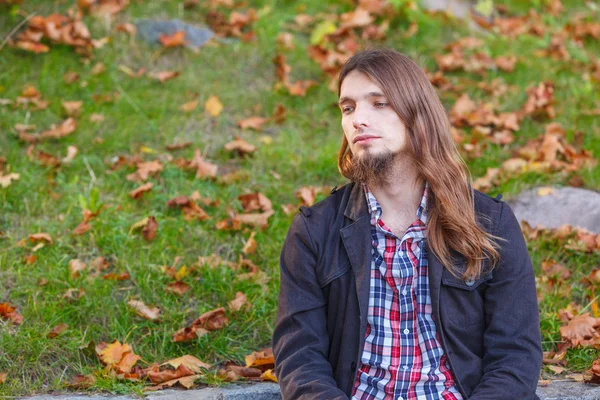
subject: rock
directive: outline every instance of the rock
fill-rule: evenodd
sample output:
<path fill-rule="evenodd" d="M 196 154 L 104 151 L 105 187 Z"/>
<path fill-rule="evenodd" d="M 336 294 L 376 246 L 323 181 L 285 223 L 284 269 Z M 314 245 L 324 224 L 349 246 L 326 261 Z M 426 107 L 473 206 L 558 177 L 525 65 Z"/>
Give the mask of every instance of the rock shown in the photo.
<path fill-rule="evenodd" d="M 567 224 L 586 229 L 596 234 L 600 234 L 600 192 L 578 188 L 568 187 L 561 188 L 557 187 L 550 188 L 536 188 L 523 192 L 513 199 L 507 201 L 511 207 L 519 221 L 525 220 L 533 227 L 537 226 L 551 228 L 556 228 L 563 224 Z"/>
<path fill-rule="evenodd" d="M 198 48 L 214 36 L 214 32 L 207 28 L 200 28 L 177 19 L 167 20 L 152 20 L 144 19 L 135 22 L 138 37 L 147 42 L 153 44 L 159 44 L 159 34 L 169 35 L 179 31 L 185 31 L 186 47 L 193 48 Z"/>
<path fill-rule="evenodd" d="M 586 384 L 580 382 L 568 381 L 553 381 L 547 386 L 539 386 L 536 392 L 540 399 L 541 400 L 600 400 L 600 385 Z"/>

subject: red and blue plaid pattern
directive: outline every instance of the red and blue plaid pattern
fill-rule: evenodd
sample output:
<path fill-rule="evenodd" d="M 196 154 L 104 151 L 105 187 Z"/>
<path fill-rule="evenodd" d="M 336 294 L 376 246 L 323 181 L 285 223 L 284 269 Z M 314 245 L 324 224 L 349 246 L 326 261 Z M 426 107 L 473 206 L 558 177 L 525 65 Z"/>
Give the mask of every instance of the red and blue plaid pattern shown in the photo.
<path fill-rule="evenodd" d="M 428 278 L 426 239 L 426 229 L 427 217 L 426 208 L 429 185 L 427 182 L 417 213 L 417 218 L 407 229 L 402 238 L 395 236 L 381 219 L 382 209 L 370 190 L 364 186 L 371 217 L 372 253 L 369 307 L 365 343 L 354 387 L 352 399 L 360 400 L 381 399 L 412 400 L 463 400 L 454 383 L 454 378 L 447 363 L 447 358 L 437 338 L 436 326 L 433 320 Z"/>

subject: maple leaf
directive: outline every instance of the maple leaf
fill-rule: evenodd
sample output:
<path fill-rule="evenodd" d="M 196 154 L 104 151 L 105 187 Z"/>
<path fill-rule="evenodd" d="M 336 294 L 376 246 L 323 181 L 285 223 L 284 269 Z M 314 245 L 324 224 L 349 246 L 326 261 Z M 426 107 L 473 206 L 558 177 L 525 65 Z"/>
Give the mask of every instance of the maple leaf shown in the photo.
<path fill-rule="evenodd" d="M 169 365 L 175 368 L 179 368 L 180 364 L 184 366 L 190 370 L 195 373 L 201 373 L 203 369 L 210 369 L 211 365 L 201 361 L 197 358 L 191 355 L 186 355 L 173 359 L 172 359 L 160 365 L 162 366 Z"/>
<path fill-rule="evenodd" d="M 563 340 L 570 342 L 572 346 L 583 345 L 599 342 L 600 335 L 596 329 L 600 325 L 600 321 L 598 319 L 591 317 L 589 313 L 585 313 L 576 316 L 568 322 L 568 324 L 559 328 L 560 333 Z"/>
<path fill-rule="evenodd" d="M 267 211 L 272 210 L 272 203 L 266 196 L 259 192 L 244 194 L 237 197 L 240 201 L 245 212 L 258 211 L 256 210 Z"/>
<path fill-rule="evenodd" d="M 246 366 L 251 367 L 255 367 L 259 368 L 263 370 L 274 368 L 274 362 L 275 364 L 272 348 L 266 348 L 256 352 L 254 352 L 249 355 L 245 357 Z"/>

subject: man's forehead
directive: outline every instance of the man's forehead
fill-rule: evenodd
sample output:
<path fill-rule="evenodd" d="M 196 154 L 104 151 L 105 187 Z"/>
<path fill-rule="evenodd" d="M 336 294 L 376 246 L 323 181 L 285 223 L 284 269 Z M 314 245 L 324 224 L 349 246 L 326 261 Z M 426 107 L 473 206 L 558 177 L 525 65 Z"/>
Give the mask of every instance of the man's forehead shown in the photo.
<path fill-rule="evenodd" d="M 371 91 L 367 91 L 370 89 L 366 87 L 366 90 L 361 90 L 354 93 L 350 92 L 346 93 L 342 92 L 338 102 L 341 103 L 348 101 L 354 101 L 363 99 L 367 99 L 375 97 L 382 97 L 386 96 L 378 89 L 376 87 L 374 91 L 371 87 Z"/>

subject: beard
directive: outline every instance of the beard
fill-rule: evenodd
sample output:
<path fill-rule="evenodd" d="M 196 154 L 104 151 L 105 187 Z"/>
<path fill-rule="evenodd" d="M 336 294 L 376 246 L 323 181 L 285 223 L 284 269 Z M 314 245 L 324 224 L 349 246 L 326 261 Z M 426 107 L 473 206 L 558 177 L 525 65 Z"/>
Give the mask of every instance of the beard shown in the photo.
<path fill-rule="evenodd" d="M 367 150 L 360 156 L 354 156 L 348 172 L 349 178 L 353 181 L 366 184 L 369 186 L 380 186 L 388 181 L 391 176 L 392 169 L 395 163 L 396 154 L 386 148 L 385 150 L 377 154 L 372 154 Z"/>

